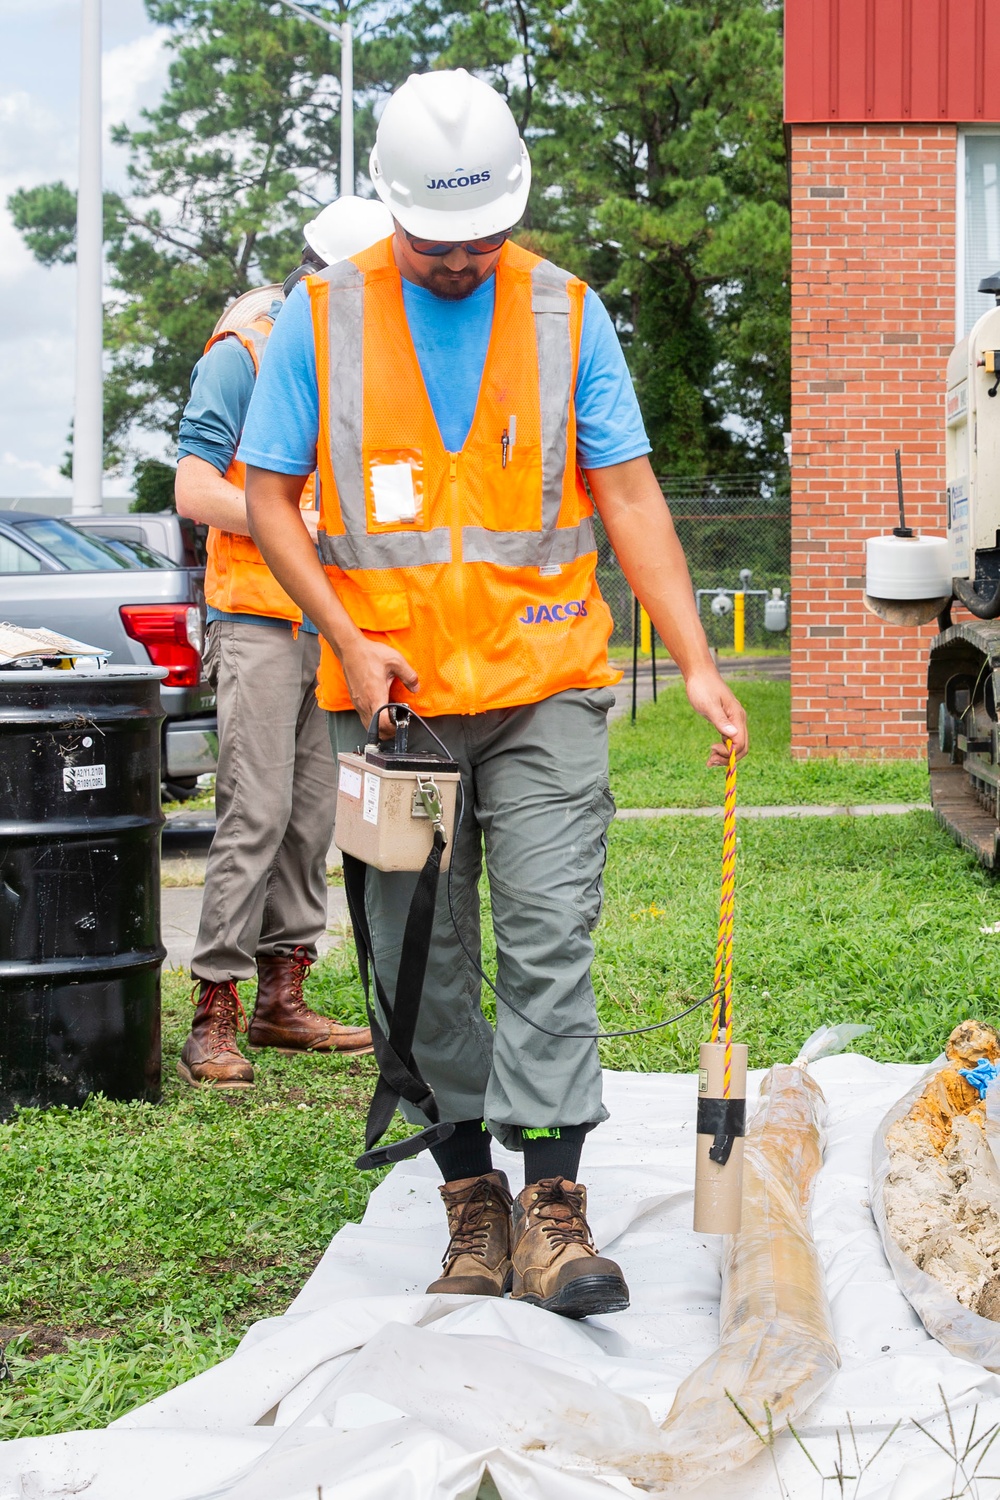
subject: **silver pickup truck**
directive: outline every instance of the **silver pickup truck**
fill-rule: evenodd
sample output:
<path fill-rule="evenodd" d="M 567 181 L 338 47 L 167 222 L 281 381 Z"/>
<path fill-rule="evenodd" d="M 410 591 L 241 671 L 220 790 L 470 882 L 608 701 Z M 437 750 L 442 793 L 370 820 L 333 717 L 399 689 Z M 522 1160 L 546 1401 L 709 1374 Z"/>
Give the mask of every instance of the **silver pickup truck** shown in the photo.
<path fill-rule="evenodd" d="M 167 795 L 183 797 L 193 792 L 199 775 L 217 769 L 217 732 L 214 693 L 202 673 L 205 608 L 202 569 L 177 566 L 164 557 L 151 564 L 51 516 L 19 511 L 0 511 L 0 620 L 31 627 L 45 626 L 109 651 L 114 664 L 159 665 L 169 669 L 160 689 L 164 713 L 162 775 Z"/>

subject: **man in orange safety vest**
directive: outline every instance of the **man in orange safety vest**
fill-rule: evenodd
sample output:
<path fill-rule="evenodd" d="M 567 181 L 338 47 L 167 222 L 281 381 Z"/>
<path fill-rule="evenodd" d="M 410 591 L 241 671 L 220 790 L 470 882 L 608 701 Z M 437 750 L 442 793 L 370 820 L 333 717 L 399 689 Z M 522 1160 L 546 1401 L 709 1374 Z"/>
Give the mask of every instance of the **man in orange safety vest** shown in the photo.
<path fill-rule="evenodd" d="M 327 921 L 326 861 L 334 824 L 328 789 L 334 769 L 324 718 L 314 695 L 320 648 L 316 629 L 274 578 L 249 535 L 244 491 L 245 469 L 234 455 L 264 350 L 285 295 L 305 275 L 356 252 L 386 233 L 391 221 L 380 202 L 342 197 L 306 226 L 303 264 L 284 285 L 246 293 L 224 313 L 195 370 L 181 428 L 175 499 L 179 513 L 210 525 L 206 576 L 207 626 L 205 669 L 217 692 L 219 747 L 216 793 L 217 826 L 207 863 L 204 896 L 192 963 L 195 1013 L 177 1065 L 185 1082 L 230 1090 L 252 1087 L 255 1070 L 238 1046 L 243 1014 L 236 984 L 257 974 L 257 990 L 248 1039 L 252 1046 L 294 1051 L 357 1053 L 371 1050 L 369 1028 L 342 1024 L 308 1008 L 302 987 Z M 314 539 L 319 519 L 313 480 L 303 487 L 300 512 L 307 531 Z"/>
<path fill-rule="evenodd" d="M 412 1057 L 454 1133 L 433 1145 L 451 1237 L 433 1292 L 512 1296 L 573 1318 L 628 1306 L 624 1272 L 593 1243 L 579 1166 L 585 1135 L 605 1118 L 590 972 L 608 825 L 615 809 L 608 782 L 607 715 L 620 674 L 607 661 L 612 618 L 596 584 L 595 505 L 629 581 L 684 676 L 689 700 L 718 734 L 709 763 L 724 764 L 727 740 L 746 753 L 746 716 L 715 668 L 698 616 L 684 557 L 648 458 L 649 444 L 612 322 L 582 281 L 510 240 L 528 198 L 531 162 L 506 102 L 484 83 L 461 70 L 410 77 L 385 106 L 371 158 L 372 185 L 394 216 L 394 235 L 305 282 L 290 298 L 273 336 L 242 437 L 251 530 L 273 572 L 323 635 L 319 690 L 335 750 L 354 749 L 376 710 L 390 699 L 409 704 L 427 721 L 410 732 L 414 750 L 445 745 L 462 770 L 467 814 L 450 852 L 455 924 L 442 883 Z M 366 903 L 378 969 L 390 995 L 415 876 L 368 871 Z M 484 847 L 498 955 L 496 1031 L 480 1013 L 478 884 Z M 321 490 L 320 556 L 300 519 L 300 489 L 315 467 Z M 491 1159 L 491 1138 L 524 1154 L 525 1187 L 515 1198 Z"/>

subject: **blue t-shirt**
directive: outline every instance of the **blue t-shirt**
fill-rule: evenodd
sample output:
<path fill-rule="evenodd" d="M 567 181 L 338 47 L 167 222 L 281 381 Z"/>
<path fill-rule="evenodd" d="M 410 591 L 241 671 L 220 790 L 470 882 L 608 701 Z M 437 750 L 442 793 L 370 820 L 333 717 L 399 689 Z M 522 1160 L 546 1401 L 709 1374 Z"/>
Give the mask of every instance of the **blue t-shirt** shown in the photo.
<path fill-rule="evenodd" d="M 258 468 L 304 476 L 315 469 L 319 418 L 314 339 L 307 288 L 301 284 L 293 290 L 270 337 L 253 394 L 239 450 L 239 459 Z M 403 279 L 404 308 L 428 394 L 447 451 L 461 450 L 474 418 L 492 323 L 496 278 L 492 277 L 467 298 L 451 302 Z M 629 372 L 611 319 L 596 294 L 587 289 L 575 397 L 578 462 L 583 469 L 608 467 L 651 452 Z"/>
<path fill-rule="evenodd" d="M 237 450 L 255 385 L 255 372 L 252 357 L 236 337 L 219 340 L 197 363 L 191 375 L 191 393 L 180 422 L 178 457 L 193 455 L 211 464 L 222 474 L 226 473 Z"/>
<path fill-rule="evenodd" d="M 218 341 L 197 363 L 191 376 L 191 394 L 180 423 L 178 457 L 193 455 L 209 463 L 225 476 L 237 449 L 255 385 L 255 371 L 252 357 L 236 337 Z M 290 628 L 288 621 L 258 614 L 223 612 L 210 605 L 206 609 L 207 622 L 232 619 L 244 623 Z M 316 627 L 304 617 L 301 629 L 317 635 Z M 280 311 L 281 303 L 274 303 L 271 310 L 274 316 Z"/>

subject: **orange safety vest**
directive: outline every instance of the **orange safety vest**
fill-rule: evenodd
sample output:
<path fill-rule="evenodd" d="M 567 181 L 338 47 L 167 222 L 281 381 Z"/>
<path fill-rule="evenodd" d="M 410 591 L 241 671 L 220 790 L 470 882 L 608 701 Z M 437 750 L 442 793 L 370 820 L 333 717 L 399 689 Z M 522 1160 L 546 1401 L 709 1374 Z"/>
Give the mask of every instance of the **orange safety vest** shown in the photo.
<path fill-rule="evenodd" d="M 613 620 L 597 586 L 593 508 L 576 461 L 575 385 L 586 287 L 583 282 L 508 241 L 498 261 L 493 325 L 473 423 L 460 453 L 444 450 L 404 311 L 400 276 L 387 240 L 306 280 L 311 301 L 319 387 L 320 554 L 337 594 L 356 625 L 370 638 L 396 647 L 419 674 L 419 690 L 409 695 L 397 679 L 392 695 L 427 716 L 473 713 L 536 702 L 560 691 L 609 685 L 621 680 L 606 658 Z M 317 691 L 320 705 L 333 711 L 352 707 L 340 664 L 324 641 Z"/>
<path fill-rule="evenodd" d="M 251 537 L 232 533 L 210 527 L 208 532 L 205 595 L 208 604 L 226 613 L 252 614 L 287 620 L 298 626 L 302 620 L 302 612 L 273 576 Z M 206 344 L 205 353 L 223 338 L 237 338 L 253 360 L 255 377 L 259 372 L 264 346 L 273 326 L 273 320 L 265 314 L 243 328 L 226 330 L 214 335 Z M 245 490 L 246 466 L 234 457 L 224 477 L 238 489 Z M 315 503 L 315 476 L 306 482 L 300 502 L 301 509 L 313 508 Z"/>

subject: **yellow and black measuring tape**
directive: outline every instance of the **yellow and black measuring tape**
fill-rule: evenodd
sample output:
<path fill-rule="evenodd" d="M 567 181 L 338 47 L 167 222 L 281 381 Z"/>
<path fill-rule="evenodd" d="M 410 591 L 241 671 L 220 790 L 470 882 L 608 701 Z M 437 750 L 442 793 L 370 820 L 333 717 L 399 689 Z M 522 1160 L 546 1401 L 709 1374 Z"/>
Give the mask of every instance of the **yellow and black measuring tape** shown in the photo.
<path fill-rule="evenodd" d="M 699 1067 L 694 1227 L 698 1233 L 732 1234 L 739 1228 L 742 1193 L 742 1170 L 745 1127 L 747 1046 L 733 1042 L 733 933 L 735 908 L 737 760 L 733 741 L 729 741 L 725 788 L 720 912 L 713 981 L 713 1008 L 710 1040 L 700 1046 Z"/>

